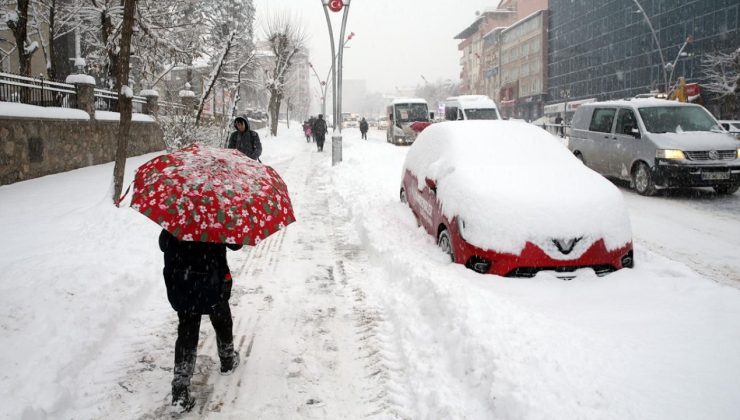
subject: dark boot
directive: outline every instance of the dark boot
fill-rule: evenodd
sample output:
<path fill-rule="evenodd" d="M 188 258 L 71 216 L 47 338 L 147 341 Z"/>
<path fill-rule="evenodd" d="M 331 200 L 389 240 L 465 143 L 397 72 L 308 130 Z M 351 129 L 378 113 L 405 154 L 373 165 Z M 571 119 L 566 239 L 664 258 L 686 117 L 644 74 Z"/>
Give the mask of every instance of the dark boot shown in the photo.
<path fill-rule="evenodd" d="M 231 355 L 226 357 L 221 357 L 221 365 L 220 374 L 226 376 L 232 374 L 236 369 L 239 365 L 240 361 L 240 357 L 238 353 L 234 351 L 232 351 Z"/>
<path fill-rule="evenodd" d="M 194 407 L 195 403 L 195 399 L 190 396 L 188 388 L 185 386 L 177 385 L 172 387 L 172 396 L 171 411 L 178 413 L 183 413 L 188 412 Z"/>

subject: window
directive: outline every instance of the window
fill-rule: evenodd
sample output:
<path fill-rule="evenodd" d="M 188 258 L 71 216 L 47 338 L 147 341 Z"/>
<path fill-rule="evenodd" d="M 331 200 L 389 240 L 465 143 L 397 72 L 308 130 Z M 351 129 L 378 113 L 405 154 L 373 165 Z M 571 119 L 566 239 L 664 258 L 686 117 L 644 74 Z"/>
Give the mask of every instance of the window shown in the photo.
<path fill-rule="evenodd" d="M 626 109 L 620 109 L 618 114 L 617 121 L 617 125 L 615 131 L 617 134 L 632 135 L 632 129 L 638 128 L 634 114 L 632 110 Z"/>
<path fill-rule="evenodd" d="M 614 121 L 614 117 L 616 112 L 616 108 L 596 108 L 593 113 L 589 128 L 589 131 L 602 132 L 607 133 L 611 132 L 611 129 Z"/>

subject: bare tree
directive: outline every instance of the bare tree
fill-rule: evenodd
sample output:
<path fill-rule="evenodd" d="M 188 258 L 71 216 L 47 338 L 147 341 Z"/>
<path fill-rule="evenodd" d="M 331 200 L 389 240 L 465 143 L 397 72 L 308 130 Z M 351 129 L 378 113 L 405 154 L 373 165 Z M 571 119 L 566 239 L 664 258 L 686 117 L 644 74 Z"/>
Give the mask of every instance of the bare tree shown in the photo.
<path fill-rule="evenodd" d="M 130 87 L 122 82 L 129 80 L 129 63 L 136 5 L 137 0 L 124 0 L 123 20 L 121 27 L 121 34 L 119 46 L 119 55 L 120 59 L 118 60 L 116 89 L 118 92 L 118 99 L 120 116 L 118 137 L 114 170 L 114 185 L 113 202 L 117 203 L 122 191 L 125 166 L 127 155 L 128 144 L 132 115 L 132 101 L 133 93 Z"/>
<path fill-rule="evenodd" d="M 727 113 L 733 118 L 737 116 L 738 112 L 738 100 L 740 100 L 740 47 L 733 52 L 729 53 L 718 52 L 706 54 L 702 61 L 702 69 L 709 82 L 702 87 L 708 91 L 717 94 L 719 98 L 723 101 Z"/>
<path fill-rule="evenodd" d="M 268 109 L 270 121 L 270 131 L 273 136 L 277 134 L 278 119 L 280 107 L 286 91 L 286 82 L 293 58 L 305 45 L 306 36 L 303 27 L 286 13 L 278 13 L 266 22 L 265 35 L 273 57 L 272 69 L 265 70 L 268 74 L 266 82 L 266 88 L 270 94 Z"/>
<path fill-rule="evenodd" d="M 12 12 L 5 12 L 6 24 L 11 31 L 15 40 L 15 44 L 19 59 L 19 71 L 21 75 L 32 77 L 31 70 L 31 59 L 34 53 L 38 48 L 38 43 L 30 41 L 28 37 L 29 15 L 29 6 L 32 0 L 17 0 L 16 5 L 16 10 Z"/>

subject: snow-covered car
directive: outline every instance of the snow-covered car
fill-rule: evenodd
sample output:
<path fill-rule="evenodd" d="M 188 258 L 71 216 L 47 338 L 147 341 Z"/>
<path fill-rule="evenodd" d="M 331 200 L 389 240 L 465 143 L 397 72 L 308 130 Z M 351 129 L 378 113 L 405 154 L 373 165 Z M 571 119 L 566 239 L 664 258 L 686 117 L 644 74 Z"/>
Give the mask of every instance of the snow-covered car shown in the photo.
<path fill-rule="evenodd" d="M 528 123 L 507 121 L 457 121 L 434 124 L 425 129 L 411 147 L 406 157 L 400 191 L 401 201 L 408 204 L 417 220 L 452 260 L 478 272 L 517 277 L 530 277 L 543 270 L 570 272 L 580 268 L 592 268 L 598 276 L 634 265 L 630 220 L 621 193 L 612 183 L 585 166 L 549 133 Z"/>

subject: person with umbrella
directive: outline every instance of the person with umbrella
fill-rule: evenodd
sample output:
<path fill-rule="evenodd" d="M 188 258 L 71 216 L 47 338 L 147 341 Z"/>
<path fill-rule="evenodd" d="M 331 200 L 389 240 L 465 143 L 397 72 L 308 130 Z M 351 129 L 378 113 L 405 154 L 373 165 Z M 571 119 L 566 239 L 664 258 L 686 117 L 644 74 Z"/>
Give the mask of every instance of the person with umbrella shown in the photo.
<path fill-rule="evenodd" d="M 228 139 L 227 148 L 239 150 L 247 156 L 255 160 L 260 161 L 260 157 L 262 152 L 262 145 L 258 134 L 256 131 L 250 130 L 249 123 L 246 115 L 241 115 L 234 120 L 234 126 L 236 131 L 232 132 Z"/>
<path fill-rule="evenodd" d="M 194 371 L 201 317 L 208 314 L 215 330 L 221 374 L 231 374 L 239 364 L 238 350 L 234 348 L 231 313 L 229 303 L 232 280 L 226 257 L 226 249 L 238 250 L 244 245 L 255 245 L 295 221 L 287 186 L 275 170 L 254 160 L 237 150 L 207 147 L 196 144 L 156 157 L 138 168 L 134 179 L 131 207 L 163 227 L 159 237 L 159 247 L 164 253 L 164 277 L 168 300 L 178 316 L 178 334 L 175 346 L 175 363 L 172 384 L 172 406 L 176 412 L 190 411 L 196 400 L 190 396 L 189 386 Z"/>
<path fill-rule="evenodd" d="M 228 375 L 234 372 L 240 362 L 239 353 L 234 349 L 232 328 L 233 324 L 229 302 L 232 285 L 232 279 L 226 257 L 226 248 L 237 250 L 241 249 L 242 245 L 186 241 L 180 241 L 163 228 L 159 237 L 159 246 L 164 255 L 164 267 L 163 272 L 168 298 L 172 306 L 177 312 L 179 322 L 175 347 L 174 377 L 172 381 L 172 405 L 178 413 L 190 411 L 196 402 L 189 392 L 189 387 L 195 366 L 201 319 L 202 315 L 207 314 L 215 331 L 221 374 Z"/>

